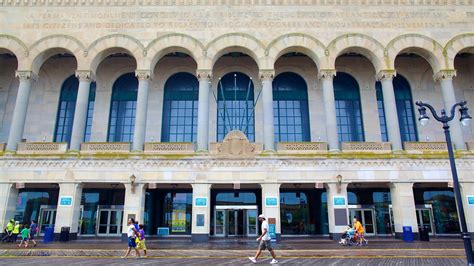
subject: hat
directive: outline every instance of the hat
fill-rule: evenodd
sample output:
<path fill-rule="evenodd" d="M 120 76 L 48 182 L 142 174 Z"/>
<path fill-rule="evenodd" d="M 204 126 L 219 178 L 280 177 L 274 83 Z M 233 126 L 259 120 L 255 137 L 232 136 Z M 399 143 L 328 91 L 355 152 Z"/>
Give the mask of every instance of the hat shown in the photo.
<path fill-rule="evenodd" d="M 265 220 L 265 216 L 262 214 L 261 214 L 257 217 L 260 218 L 264 218 Z"/>
<path fill-rule="evenodd" d="M 19 221 L 15 221 L 15 224 L 19 224 Z"/>

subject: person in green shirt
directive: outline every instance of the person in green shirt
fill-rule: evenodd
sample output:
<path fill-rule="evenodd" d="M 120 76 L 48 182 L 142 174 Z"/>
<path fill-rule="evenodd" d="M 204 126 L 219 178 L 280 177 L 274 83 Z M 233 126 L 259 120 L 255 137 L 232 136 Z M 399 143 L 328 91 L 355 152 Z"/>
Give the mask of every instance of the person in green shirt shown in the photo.
<path fill-rule="evenodd" d="M 27 248 L 28 246 L 30 235 L 29 225 L 25 225 L 23 229 L 21 231 L 21 239 L 22 237 L 20 244 L 17 246 L 20 247 L 24 242 L 24 247 Z"/>

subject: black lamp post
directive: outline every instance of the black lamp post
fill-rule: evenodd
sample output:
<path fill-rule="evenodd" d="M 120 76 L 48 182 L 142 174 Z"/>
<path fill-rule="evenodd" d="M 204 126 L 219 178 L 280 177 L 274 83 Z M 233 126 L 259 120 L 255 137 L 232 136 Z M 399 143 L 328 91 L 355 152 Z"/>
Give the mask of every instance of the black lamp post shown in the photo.
<path fill-rule="evenodd" d="M 418 110 L 420 115 L 419 120 L 421 125 L 424 126 L 429 122 L 429 118 L 426 112 L 426 107 L 430 110 L 435 120 L 442 123 L 447 144 L 448 152 L 452 175 L 456 202 L 459 213 L 461 226 L 461 233 L 464 244 L 464 247 L 467 259 L 468 265 L 474 265 L 474 258 L 473 254 L 470 234 L 467 229 L 466 221 L 463 206 L 463 200 L 460 191 L 459 184 L 451 139 L 448 122 L 454 119 L 456 108 L 459 107 L 460 115 L 461 115 L 460 120 L 463 126 L 468 126 L 472 118 L 468 113 L 468 109 L 466 106 L 466 101 L 459 102 L 452 106 L 449 116 L 446 113 L 445 109 L 441 109 L 441 116 L 439 116 L 434 108 L 429 104 L 419 101 L 415 104 L 420 107 Z"/>

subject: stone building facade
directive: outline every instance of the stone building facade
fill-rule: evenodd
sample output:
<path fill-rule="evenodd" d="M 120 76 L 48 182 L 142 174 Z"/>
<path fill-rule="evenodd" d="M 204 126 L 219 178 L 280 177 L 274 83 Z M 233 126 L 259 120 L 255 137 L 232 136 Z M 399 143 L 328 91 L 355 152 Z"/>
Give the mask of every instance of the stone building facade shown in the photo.
<path fill-rule="evenodd" d="M 302 237 L 337 235 L 355 216 L 362 220 L 368 235 L 400 236 L 403 226 L 411 226 L 414 233 L 426 226 L 431 234 L 441 236 L 459 233 L 459 219 L 455 206 L 445 140 L 441 126 L 433 121 L 425 127 L 419 126 L 416 101 L 428 102 L 439 110 L 464 99 L 470 107 L 474 101 L 474 2 L 470 0 L 307 0 L 183 0 L 179 1 L 157 0 L 0 0 L 0 142 L 4 143 L 0 158 L 0 221 L 38 219 L 43 231 L 52 226 L 56 234 L 66 226 L 74 236 L 119 236 L 125 231 L 126 218 L 133 217 L 146 224 L 149 235 L 190 237 L 194 241 L 206 241 L 209 237 L 254 236 L 258 231 L 255 217 L 261 212 L 268 217 L 276 238 L 296 235 Z M 469 231 L 474 232 L 474 186 L 473 168 L 474 126 L 463 127 L 456 118 L 451 126 Z"/>

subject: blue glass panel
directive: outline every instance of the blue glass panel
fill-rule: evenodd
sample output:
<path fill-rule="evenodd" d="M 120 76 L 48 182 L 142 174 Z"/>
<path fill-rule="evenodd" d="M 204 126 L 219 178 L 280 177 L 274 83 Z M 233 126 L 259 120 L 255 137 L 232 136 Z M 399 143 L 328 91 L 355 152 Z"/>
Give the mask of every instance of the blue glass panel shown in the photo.
<path fill-rule="evenodd" d="M 74 76 L 71 76 L 67 79 L 66 79 L 61 88 L 60 99 L 58 106 L 58 112 L 56 120 L 56 125 L 54 139 L 55 142 L 68 142 L 69 144 L 71 138 L 73 121 L 76 103 L 79 83 L 78 79 Z"/>
<path fill-rule="evenodd" d="M 110 142 L 133 142 L 134 125 L 135 121 L 136 104 L 138 85 L 138 81 L 133 73 L 129 73 L 123 75 L 116 80 L 113 86 L 112 93 L 112 99 L 109 123 L 108 140 Z"/>

